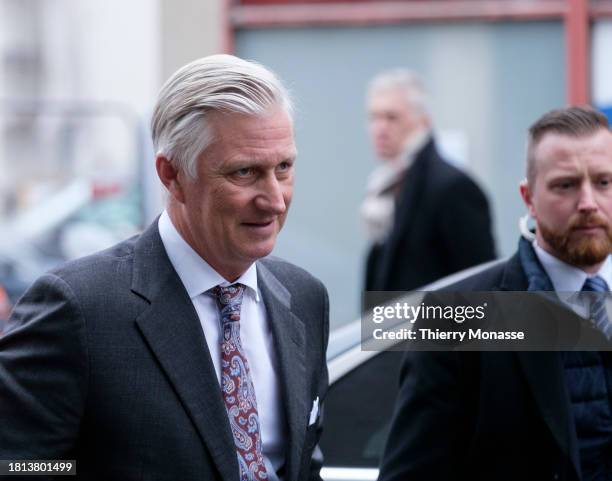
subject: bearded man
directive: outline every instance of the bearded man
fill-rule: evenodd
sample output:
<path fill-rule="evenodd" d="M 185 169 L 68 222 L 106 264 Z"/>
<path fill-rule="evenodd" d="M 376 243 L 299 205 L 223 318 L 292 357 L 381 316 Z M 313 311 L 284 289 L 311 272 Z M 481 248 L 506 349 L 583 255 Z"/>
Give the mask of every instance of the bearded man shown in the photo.
<path fill-rule="evenodd" d="M 515 480 L 522 479 L 587 481 L 612 479 L 612 353 L 607 350 L 586 352 L 408 352 L 402 366 L 401 385 L 394 418 L 382 462 L 380 480 Z M 448 289 L 466 291 L 549 291 L 564 292 L 595 291 L 608 297 L 612 278 L 612 135 L 606 117 L 591 108 L 572 107 L 552 111 L 541 117 L 529 130 L 527 154 L 527 179 L 520 184 L 520 193 L 536 225 L 535 237 L 520 239 L 518 251 L 513 257 L 462 281 Z M 591 303 L 589 316 L 596 329 L 610 340 L 612 332 L 605 304 L 596 313 Z"/>

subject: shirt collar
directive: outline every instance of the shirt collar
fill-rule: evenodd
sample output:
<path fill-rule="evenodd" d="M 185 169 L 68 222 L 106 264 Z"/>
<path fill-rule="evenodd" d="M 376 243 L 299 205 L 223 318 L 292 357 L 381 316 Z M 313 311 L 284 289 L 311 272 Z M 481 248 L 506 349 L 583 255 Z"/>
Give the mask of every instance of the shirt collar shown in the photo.
<path fill-rule="evenodd" d="M 607 257 L 599 271 L 595 275 L 590 275 L 578 268 L 570 265 L 553 256 L 538 245 L 537 240 L 533 240 L 533 244 L 534 250 L 543 267 L 548 275 L 556 291 L 569 293 L 581 291 L 585 281 L 589 277 L 600 276 L 607 282 L 609 286 L 612 285 L 612 262 L 609 256 Z"/>
<path fill-rule="evenodd" d="M 182 237 L 173 224 L 165 209 L 158 220 L 158 227 L 161 239 L 170 261 L 186 289 L 188 294 L 192 299 L 218 285 L 227 286 L 236 283 L 240 283 L 246 286 L 257 303 L 260 299 L 257 281 L 257 268 L 255 262 L 234 282 L 229 282 L 208 264 Z"/>

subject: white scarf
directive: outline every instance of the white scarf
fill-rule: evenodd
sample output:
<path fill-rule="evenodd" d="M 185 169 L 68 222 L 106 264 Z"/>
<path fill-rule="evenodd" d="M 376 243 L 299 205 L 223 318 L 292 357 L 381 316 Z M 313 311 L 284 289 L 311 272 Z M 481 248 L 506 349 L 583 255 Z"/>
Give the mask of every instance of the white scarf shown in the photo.
<path fill-rule="evenodd" d="M 430 138 L 430 130 L 422 130 L 410 138 L 400 156 L 396 159 L 385 161 L 370 174 L 367 182 L 365 196 L 360 210 L 362 221 L 366 235 L 370 242 L 379 244 L 383 243 L 392 230 L 396 201 L 394 189 L 403 179 L 407 170 L 413 162 L 416 155 L 424 146 Z"/>

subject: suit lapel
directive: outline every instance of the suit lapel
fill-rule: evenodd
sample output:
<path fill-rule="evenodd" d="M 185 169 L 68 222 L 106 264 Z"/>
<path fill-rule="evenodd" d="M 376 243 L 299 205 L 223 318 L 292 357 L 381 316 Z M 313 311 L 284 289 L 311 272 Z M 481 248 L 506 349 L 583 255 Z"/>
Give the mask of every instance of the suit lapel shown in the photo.
<path fill-rule="evenodd" d="M 432 154 L 429 150 L 434 149 L 433 140 L 430 140 L 422 150 L 417 155 L 412 166 L 408 168 L 404 178 L 400 197 L 396 205 L 397 210 L 393 224 L 395 227 L 391 232 L 382 252 L 381 268 L 379 269 L 375 285 L 379 290 L 384 290 L 388 287 L 382 283 L 389 278 L 389 272 L 392 268 L 393 261 L 396 257 L 396 251 L 401 240 L 401 235 L 406 232 L 410 232 L 410 226 L 413 222 L 418 208 L 422 190 L 426 185 L 429 167 L 428 162 Z"/>
<path fill-rule="evenodd" d="M 577 473 L 579 472 L 578 449 L 575 431 L 570 414 L 571 406 L 565 383 L 564 370 L 559 352 L 516 351 L 516 355 L 529 387 L 534 397 L 537 406 L 546 424 L 563 451 L 571 460 Z M 507 291 L 527 291 L 531 282 L 526 275 L 522 260 L 517 252 L 508 262 L 504 271 L 500 288 Z M 539 265 L 539 260 L 537 265 L 530 267 L 536 269 Z"/>
<path fill-rule="evenodd" d="M 278 361 L 281 389 L 286 407 L 289 432 L 289 441 L 286 454 L 287 458 L 287 480 L 293 480 L 297 479 L 307 426 L 309 402 L 307 387 L 305 356 L 305 327 L 303 323 L 290 309 L 291 295 L 272 273 L 259 261 L 257 265 L 258 283 L 266 309 L 274 340 Z"/>
<path fill-rule="evenodd" d="M 238 481 L 238 467 L 234 444 L 225 408 L 211 358 L 197 314 L 186 291 L 168 259 L 157 229 L 156 222 L 140 238 L 135 247 L 132 291 L 149 301 L 150 305 L 136 320 L 139 329 L 169 380 L 209 451 L 224 481 Z"/>

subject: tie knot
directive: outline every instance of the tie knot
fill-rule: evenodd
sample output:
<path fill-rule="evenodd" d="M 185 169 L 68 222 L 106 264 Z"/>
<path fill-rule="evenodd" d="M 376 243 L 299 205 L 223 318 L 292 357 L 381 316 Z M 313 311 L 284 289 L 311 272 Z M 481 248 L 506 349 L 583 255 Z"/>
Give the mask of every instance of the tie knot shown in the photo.
<path fill-rule="evenodd" d="M 593 276 L 595 277 L 587 278 L 584 284 L 582 289 L 583 291 L 600 292 L 608 292 L 609 288 L 607 283 L 602 277 L 598 276 Z"/>
<path fill-rule="evenodd" d="M 239 283 L 228 286 L 216 286 L 209 290 L 216 299 L 221 315 L 221 319 L 222 323 L 233 321 L 239 321 L 240 317 L 241 305 L 245 286 Z"/>

